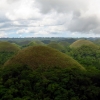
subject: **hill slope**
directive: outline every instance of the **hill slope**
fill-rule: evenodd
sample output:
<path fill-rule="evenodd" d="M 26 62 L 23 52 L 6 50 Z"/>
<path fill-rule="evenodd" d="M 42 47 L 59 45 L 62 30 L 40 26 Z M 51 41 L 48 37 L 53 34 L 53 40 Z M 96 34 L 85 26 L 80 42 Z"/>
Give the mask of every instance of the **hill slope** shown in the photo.
<path fill-rule="evenodd" d="M 35 46 L 40 45 L 44 45 L 44 43 L 40 41 L 33 41 L 29 43 L 28 46 Z"/>
<path fill-rule="evenodd" d="M 0 52 L 15 52 L 19 50 L 21 49 L 17 46 L 11 43 L 7 42 L 0 42 Z"/>
<path fill-rule="evenodd" d="M 20 50 L 20 46 L 19 48 L 16 44 L 14 44 L 7 42 L 0 42 L 0 65 L 2 65 L 11 57 Z"/>
<path fill-rule="evenodd" d="M 64 49 L 64 46 L 59 44 L 60 43 L 54 42 L 50 42 L 47 46 L 51 47 L 60 51 L 64 51 L 65 47 Z"/>
<path fill-rule="evenodd" d="M 97 48 L 98 46 L 92 42 L 88 40 L 78 40 L 76 41 L 69 46 L 72 48 L 77 48 L 83 46 L 89 46 Z"/>
<path fill-rule="evenodd" d="M 54 49 L 49 47 L 43 46 L 32 46 L 27 48 L 26 48 L 21 51 L 15 56 L 11 59 L 6 62 L 5 65 L 5 66 L 8 65 L 20 63 L 21 64 L 25 64 L 33 68 L 34 69 L 38 68 L 39 67 L 43 67 L 45 69 L 51 67 L 58 67 L 67 68 L 65 67 L 69 68 L 73 68 L 84 69 L 84 67 L 83 67 L 76 61 L 70 57 L 65 54 L 62 53 L 57 50 Z"/>

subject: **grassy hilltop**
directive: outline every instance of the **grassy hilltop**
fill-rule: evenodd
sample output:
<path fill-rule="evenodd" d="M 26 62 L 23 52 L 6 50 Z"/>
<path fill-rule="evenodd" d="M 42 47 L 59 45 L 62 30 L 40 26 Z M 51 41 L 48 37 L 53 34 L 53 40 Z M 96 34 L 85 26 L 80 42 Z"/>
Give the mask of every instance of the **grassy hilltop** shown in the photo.
<path fill-rule="evenodd" d="M 53 67 L 60 67 L 64 68 L 68 67 L 69 68 L 74 68 L 72 67 L 76 68 L 83 69 L 85 68 L 83 67 L 76 61 L 70 57 L 65 54 L 62 53 L 57 50 L 54 49 L 46 46 L 30 46 L 32 47 L 28 47 L 22 50 L 16 55 L 11 59 L 4 64 L 7 65 L 16 64 L 18 63 L 25 64 L 32 67 L 34 69 L 40 67 L 46 67 L 44 68 Z"/>
<path fill-rule="evenodd" d="M 20 48 L 14 44 L 7 42 L 0 42 L 0 52 L 15 52 L 19 50 L 20 50 Z"/>
<path fill-rule="evenodd" d="M 98 46 L 92 42 L 88 40 L 86 40 L 80 39 L 82 40 L 78 40 L 74 42 L 69 46 L 72 48 L 77 48 L 83 46 L 88 46 L 92 47 L 97 48 Z"/>
<path fill-rule="evenodd" d="M 2 65 L 11 57 L 20 50 L 19 46 L 12 43 L 6 42 L 0 42 L 0 65 Z"/>

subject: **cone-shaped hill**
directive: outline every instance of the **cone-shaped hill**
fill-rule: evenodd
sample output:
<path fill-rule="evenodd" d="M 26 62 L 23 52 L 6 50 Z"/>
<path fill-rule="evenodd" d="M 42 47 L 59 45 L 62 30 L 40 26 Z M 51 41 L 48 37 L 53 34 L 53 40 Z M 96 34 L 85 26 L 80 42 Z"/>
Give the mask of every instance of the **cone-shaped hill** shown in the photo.
<path fill-rule="evenodd" d="M 76 41 L 69 46 L 72 48 L 77 48 L 83 46 L 88 46 L 96 48 L 98 48 L 98 46 L 92 42 L 88 40 L 78 40 Z"/>
<path fill-rule="evenodd" d="M 0 42 L 0 52 L 15 52 L 19 50 L 21 49 L 17 46 L 11 43 L 7 42 Z"/>
<path fill-rule="evenodd" d="M 28 46 L 35 46 L 40 45 L 44 45 L 44 43 L 40 41 L 33 41 L 29 43 Z"/>
<path fill-rule="evenodd" d="M 10 58 L 17 53 L 20 49 L 21 48 L 16 45 L 12 43 L 6 42 L 0 42 L 0 65 L 2 65 Z"/>
<path fill-rule="evenodd" d="M 60 43 L 54 42 L 50 42 L 47 46 L 51 47 L 60 51 L 63 51 L 65 49 L 64 46 L 59 44 Z"/>
<path fill-rule="evenodd" d="M 17 55 L 16 55 L 5 63 L 4 66 L 16 64 L 22 64 L 27 65 L 34 69 L 41 67 L 43 67 L 45 69 L 51 67 L 70 68 L 84 69 L 84 67 L 83 67 L 76 61 L 70 57 L 65 54 L 62 53 L 57 50 L 50 47 L 44 46 L 31 46 L 29 47 L 22 49 L 24 50 L 19 51 Z"/>
<path fill-rule="evenodd" d="M 19 49 L 21 48 L 21 46 L 15 43 L 11 43 Z"/>
<path fill-rule="evenodd" d="M 65 47 L 67 47 L 71 44 L 65 41 L 60 41 L 59 44 Z"/>

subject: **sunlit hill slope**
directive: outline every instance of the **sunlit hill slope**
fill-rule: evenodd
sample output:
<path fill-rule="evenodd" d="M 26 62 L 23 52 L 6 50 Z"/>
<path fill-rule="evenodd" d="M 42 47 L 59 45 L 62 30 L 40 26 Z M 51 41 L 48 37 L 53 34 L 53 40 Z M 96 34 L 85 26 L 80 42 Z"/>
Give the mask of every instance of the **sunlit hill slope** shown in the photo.
<path fill-rule="evenodd" d="M 22 64 L 26 65 L 25 64 L 29 66 L 34 69 L 38 68 L 39 67 L 43 67 L 45 69 L 50 67 L 54 67 L 69 68 L 73 68 L 84 69 L 84 67 L 83 67 L 76 61 L 70 57 L 65 54 L 62 53 L 57 50 L 54 49 L 50 47 L 44 46 L 30 46 L 32 47 L 28 47 L 22 50 L 16 55 L 11 59 L 6 62 L 5 65 L 5 66 L 15 64 L 19 64 L 17 63 Z"/>

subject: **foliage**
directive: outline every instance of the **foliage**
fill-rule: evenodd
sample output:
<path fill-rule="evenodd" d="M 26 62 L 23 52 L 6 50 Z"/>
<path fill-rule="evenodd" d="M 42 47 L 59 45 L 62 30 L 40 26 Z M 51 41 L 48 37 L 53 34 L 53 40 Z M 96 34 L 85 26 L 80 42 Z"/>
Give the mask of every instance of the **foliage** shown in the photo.
<path fill-rule="evenodd" d="M 0 42 L 0 65 L 2 65 L 10 58 L 20 50 L 20 49 L 17 45 L 7 42 Z"/>
<path fill-rule="evenodd" d="M 0 65 L 2 65 L 16 53 L 13 52 L 0 52 Z"/>
<path fill-rule="evenodd" d="M 78 69 L 70 69 L 62 68 L 54 67 L 56 68 L 49 67 L 51 68 L 47 69 L 44 71 L 42 67 L 35 70 L 33 70 L 29 67 L 25 65 L 14 65 L 12 66 L 8 66 L 3 68 L 1 72 L 0 83 L 0 100 L 99 100 L 100 96 L 100 83 L 99 85 L 100 79 L 100 73 L 94 74 L 93 74 L 94 72 L 93 71 L 91 75 L 89 72 L 77 70 Z M 94 77 L 96 77 L 96 80 L 94 80 Z M 97 80 L 99 81 L 96 81 Z"/>
<path fill-rule="evenodd" d="M 17 46 L 11 43 L 7 42 L 0 42 L 0 52 L 15 52 L 20 50 L 21 49 Z"/>
<path fill-rule="evenodd" d="M 18 54 L 13 57 L 12 56 L 17 52 L 10 52 L 10 49 L 13 47 L 9 48 L 8 47 L 8 52 L 6 52 L 7 50 L 0 52 L 0 100 L 99 100 L 100 98 L 100 50 L 97 46 L 89 45 L 90 46 L 84 45 L 79 46 L 81 47 L 76 48 L 72 48 L 66 47 L 66 44 L 64 40 L 64 42 L 60 42 L 57 44 L 61 45 L 65 48 L 66 48 L 66 53 L 67 53 L 73 57 L 74 59 L 52 48 L 45 46 L 32 46 L 24 49 L 18 52 Z M 1 67 L 1 66 L 8 58 L 12 57 L 10 60 L 5 63 L 5 66 Z M 5 43 L 1 45 L 3 51 L 4 50 L 3 46 L 4 47 Z M 78 63 L 81 63 L 84 67 L 83 67 Z M 84 69 L 85 66 L 86 70 L 82 70 Z M 77 61 L 73 60 L 76 59 Z"/>
<path fill-rule="evenodd" d="M 56 66 L 64 68 L 63 67 L 69 68 L 73 68 L 73 65 L 75 69 L 76 68 L 83 70 L 85 68 L 83 67 L 76 61 L 70 57 L 63 53 L 59 52 L 59 51 L 49 47 L 45 46 L 32 46 L 27 48 L 26 48 L 21 51 L 16 55 L 8 61 L 5 63 L 5 67 L 7 65 L 19 63 L 25 64 L 32 67 L 34 69 L 35 69 L 42 66 L 44 67 L 47 66 L 46 68 L 49 68 L 49 66 L 52 67 L 56 67 Z"/>
<path fill-rule="evenodd" d="M 63 46 L 63 47 L 67 49 L 69 46 L 71 44 L 65 41 L 60 41 L 59 44 Z"/>
<path fill-rule="evenodd" d="M 52 41 L 48 40 L 43 40 L 42 41 L 44 44 L 48 44 Z"/>
<path fill-rule="evenodd" d="M 20 41 L 18 41 L 22 39 L 19 39 L 17 42 L 17 44 L 23 47 L 27 45 L 31 42 L 30 40 L 26 40 Z"/>
<path fill-rule="evenodd" d="M 86 40 L 80 39 L 82 40 L 78 40 L 74 42 L 70 45 L 70 48 L 78 48 L 82 46 L 87 46 L 91 47 L 98 48 L 98 46 L 92 42 L 88 40 Z"/>
<path fill-rule="evenodd" d="M 84 66 L 89 67 L 89 66 L 93 67 L 97 67 L 95 68 L 100 69 L 100 48 L 96 48 L 88 46 L 82 46 L 76 49 L 72 49 L 72 51 L 70 53 L 71 56 Z"/>
<path fill-rule="evenodd" d="M 25 47 L 32 46 L 45 45 L 43 42 L 39 41 L 32 41 L 26 45 L 22 46 Z"/>
<path fill-rule="evenodd" d="M 55 42 L 50 42 L 48 45 L 48 46 L 58 50 L 62 52 L 65 52 L 65 50 L 64 46 L 59 43 Z"/>
<path fill-rule="evenodd" d="M 66 38 L 62 40 L 65 41 L 71 44 L 72 43 L 76 41 L 77 40 L 79 39 L 77 38 Z"/>

